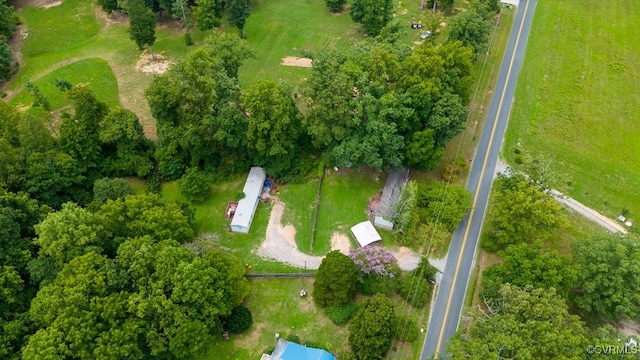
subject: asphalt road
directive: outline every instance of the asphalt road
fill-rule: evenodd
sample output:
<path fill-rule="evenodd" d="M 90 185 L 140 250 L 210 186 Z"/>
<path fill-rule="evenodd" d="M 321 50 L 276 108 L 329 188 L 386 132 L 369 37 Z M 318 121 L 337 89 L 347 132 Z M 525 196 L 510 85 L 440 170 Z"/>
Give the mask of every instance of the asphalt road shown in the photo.
<path fill-rule="evenodd" d="M 536 0 L 520 0 L 513 26 L 501 66 L 499 75 L 485 125 L 471 168 L 466 188 L 473 194 L 472 208 L 470 212 L 453 234 L 443 277 L 440 283 L 436 301 L 433 307 L 421 358 L 424 360 L 438 353 L 437 359 L 445 359 L 447 340 L 453 336 L 458 327 L 466 291 L 493 178 L 494 172 L 509 116 L 515 88 L 523 57 L 536 3 Z"/>

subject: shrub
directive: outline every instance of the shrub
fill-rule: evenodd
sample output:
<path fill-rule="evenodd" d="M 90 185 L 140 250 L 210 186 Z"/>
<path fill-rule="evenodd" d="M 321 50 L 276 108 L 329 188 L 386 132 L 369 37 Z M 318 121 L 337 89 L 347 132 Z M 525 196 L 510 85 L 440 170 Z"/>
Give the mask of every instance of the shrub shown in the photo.
<path fill-rule="evenodd" d="M 252 322 L 252 315 L 249 309 L 241 305 L 233 308 L 231 314 L 225 319 L 224 324 L 224 329 L 229 332 L 234 334 L 238 334 L 246 332 L 251 326 Z"/>
<path fill-rule="evenodd" d="M 435 280 L 435 276 L 438 271 L 438 269 L 431 265 L 426 257 L 422 257 L 416 269 L 412 272 L 417 276 L 431 281 Z"/>
<path fill-rule="evenodd" d="M 325 309 L 326 315 L 337 325 L 345 325 L 352 316 L 356 309 L 356 303 L 348 303 L 346 304 L 331 306 Z"/>
<path fill-rule="evenodd" d="M 133 195 L 134 192 L 129 183 L 123 179 L 117 178 L 111 179 L 104 177 L 106 178 L 99 179 L 94 182 L 93 192 L 94 196 L 94 201 L 99 204 L 103 204 L 107 202 L 107 200 L 114 200 L 118 198 L 123 198 L 129 195 Z"/>
<path fill-rule="evenodd" d="M 429 281 L 415 275 L 409 275 L 401 280 L 397 290 L 397 293 L 404 299 L 415 307 L 423 307 L 429 300 L 432 289 L 432 285 Z"/>
<path fill-rule="evenodd" d="M 200 203 L 204 201 L 209 194 L 211 186 L 211 178 L 206 174 L 201 172 L 196 168 L 189 168 L 182 177 L 177 181 L 181 192 L 185 199 L 194 203 Z"/>
<path fill-rule="evenodd" d="M 346 0 L 325 0 L 326 4 L 330 11 L 335 12 L 339 12 L 346 3 Z"/>
<path fill-rule="evenodd" d="M 361 293 L 365 295 L 373 295 L 378 294 L 389 295 L 394 292 L 398 285 L 398 279 L 397 274 L 393 277 L 386 277 L 375 275 L 368 275 L 363 277 L 359 279 L 356 285 L 356 289 Z"/>
<path fill-rule="evenodd" d="M 359 306 L 349 327 L 349 331 L 348 342 L 355 357 L 358 360 L 381 359 L 386 355 L 391 346 L 396 323 L 395 312 L 395 307 L 390 299 L 381 295 L 377 295 L 370 298 L 365 299 Z"/>
<path fill-rule="evenodd" d="M 401 316 L 397 318 L 396 332 L 395 335 L 396 339 L 401 341 L 414 342 L 418 339 L 419 330 L 418 325 L 415 319 L 407 316 Z"/>

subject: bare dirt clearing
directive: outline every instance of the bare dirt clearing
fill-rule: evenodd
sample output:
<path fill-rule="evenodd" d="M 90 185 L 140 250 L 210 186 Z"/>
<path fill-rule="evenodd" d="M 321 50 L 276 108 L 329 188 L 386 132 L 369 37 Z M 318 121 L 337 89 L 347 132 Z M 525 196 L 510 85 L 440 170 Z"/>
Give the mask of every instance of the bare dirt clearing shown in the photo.
<path fill-rule="evenodd" d="M 290 57 L 290 56 L 282 59 L 281 65 L 287 66 L 300 67 L 311 68 L 312 66 L 312 59 L 308 58 L 294 57 Z"/>
<path fill-rule="evenodd" d="M 160 53 L 155 54 L 155 61 L 152 55 L 145 50 L 141 54 L 140 59 L 136 64 L 136 70 L 140 71 L 147 74 L 163 74 L 171 67 L 172 61 L 164 58 L 164 54 Z"/>

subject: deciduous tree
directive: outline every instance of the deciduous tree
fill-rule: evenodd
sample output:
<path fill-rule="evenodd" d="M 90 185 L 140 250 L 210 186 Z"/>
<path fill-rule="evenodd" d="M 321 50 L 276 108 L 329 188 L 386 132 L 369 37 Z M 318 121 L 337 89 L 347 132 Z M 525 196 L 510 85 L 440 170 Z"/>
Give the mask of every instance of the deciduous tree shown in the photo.
<path fill-rule="evenodd" d="M 189 168 L 178 182 L 181 194 L 183 195 L 186 200 L 195 203 L 202 203 L 207 197 L 211 190 L 211 177 L 195 168 Z"/>
<path fill-rule="evenodd" d="M 241 97 L 241 105 L 248 117 L 247 139 L 250 146 L 256 152 L 255 163 L 276 169 L 288 167 L 297 153 L 297 148 L 300 124 L 300 115 L 296 105 L 291 95 L 291 91 L 282 85 L 271 81 L 261 80 L 243 93 Z"/>
<path fill-rule="evenodd" d="M 51 256 L 59 268 L 74 258 L 89 252 L 101 253 L 107 245 L 108 238 L 99 216 L 90 212 L 74 203 L 65 203 L 60 210 L 50 214 L 39 224 L 35 226 L 37 237 L 34 241 L 39 248 L 40 256 Z"/>
<path fill-rule="evenodd" d="M 204 30 L 209 30 L 220 25 L 221 9 L 221 2 L 217 0 L 196 0 L 195 3 L 196 5 L 193 9 L 193 14 L 197 25 L 199 29 Z"/>
<path fill-rule="evenodd" d="M 129 31 L 130 37 L 136 44 L 141 51 L 147 46 L 155 61 L 155 56 L 152 47 L 156 40 L 155 29 L 156 31 L 156 18 L 152 10 L 145 6 L 143 0 L 127 0 L 127 10 L 129 17 Z"/>
<path fill-rule="evenodd" d="M 491 211 L 491 222 L 493 231 L 483 245 L 487 250 L 494 251 L 505 247 L 510 244 L 515 244 L 523 242 L 531 242 L 537 240 L 544 240 L 550 237 L 553 231 L 566 225 L 567 221 L 560 205 L 547 193 L 537 186 L 533 185 L 527 180 L 519 176 L 506 177 L 502 176 L 500 180 L 494 206 Z"/>
<path fill-rule="evenodd" d="M 573 257 L 578 266 L 578 279 L 572 295 L 572 302 L 582 313 L 601 319 L 615 321 L 623 319 L 640 320 L 640 310 L 637 305 L 640 301 L 640 294 L 637 290 L 640 283 L 640 241 L 635 234 L 624 236 L 617 234 L 603 236 L 597 235 L 589 239 L 577 239 L 572 242 Z"/>
<path fill-rule="evenodd" d="M 195 236 L 189 219 L 179 205 L 173 202 L 167 202 L 158 195 L 154 194 L 143 194 L 141 195 L 133 195 L 111 201 L 102 206 L 99 213 L 103 218 L 102 224 L 113 236 L 122 239 L 140 237 L 147 235 L 158 241 L 171 239 L 182 243 L 191 240 Z"/>
<path fill-rule="evenodd" d="M 98 204 L 103 204 L 107 202 L 107 200 L 115 200 L 119 198 L 123 198 L 129 195 L 133 195 L 134 192 L 130 185 L 126 180 L 118 178 L 111 179 L 109 178 L 103 178 L 95 181 L 93 189 L 94 197 L 94 202 Z"/>
<path fill-rule="evenodd" d="M 371 36 L 377 36 L 385 25 L 392 19 L 393 3 L 391 0 L 355 0 L 351 3 L 350 10 L 350 15 L 355 22 L 362 23 L 365 31 Z"/>
<path fill-rule="evenodd" d="M 240 31 L 241 37 L 245 39 L 244 27 L 247 19 L 251 13 L 251 9 L 249 0 L 230 0 L 226 2 L 225 9 L 227 13 L 227 18 L 230 24 L 237 27 Z"/>
<path fill-rule="evenodd" d="M 329 10 L 333 12 L 339 12 L 343 7 L 346 3 L 346 0 L 325 0 L 325 2 Z"/>
<path fill-rule="evenodd" d="M 461 12 L 455 15 L 450 19 L 448 24 L 450 41 L 460 41 L 465 45 L 472 47 L 477 55 L 486 51 L 490 34 L 491 34 L 492 24 L 491 20 L 486 19 L 480 14 L 474 11 L 468 11 L 464 12 Z"/>
<path fill-rule="evenodd" d="M 394 334 L 396 318 L 394 305 L 388 297 L 379 294 L 364 300 L 359 306 L 353 319 L 349 327 L 349 332 L 348 341 L 353 354 L 357 360 L 379 359 L 384 358 L 390 348 Z"/>
<path fill-rule="evenodd" d="M 151 172 L 153 165 L 149 157 L 149 153 L 154 145 L 145 138 L 143 129 L 136 115 L 131 111 L 124 109 L 113 109 L 99 124 L 98 135 L 101 145 L 102 151 L 102 155 L 106 160 L 105 170 L 109 172 L 109 174 L 117 176 L 127 176 L 136 175 L 140 177 L 145 177 Z"/>
<path fill-rule="evenodd" d="M 570 289 L 574 286 L 577 279 L 577 271 L 570 258 L 558 255 L 555 251 L 543 248 L 539 241 L 532 244 L 522 244 L 510 246 L 501 254 L 504 262 L 500 264 L 492 265 L 483 272 L 482 279 L 482 295 L 486 300 L 498 298 L 500 289 L 503 284 L 508 283 L 520 287 L 530 285 L 536 288 L 555 289 L 557 294 L 563 298 L 568 299 Z"/>
<path fill-rule="evenodd" d="M 357 277 L 353 261 L 347 256 L 336 250 L 327 254 L 321 263 L 315 278 L 313 290 L 313 298 L 316 304 L 323 307 L 346 304 L 352 302 L 355 295 Z"/>
<path fill-rule="evenodd" d="M 587 342 L 584 330 L 577 316 L 569 314 L 564 300 L 551 289 L 535 289 L 528 287 L 522 289 L 506 283 L 500 290 L 500 305 L 476 319 L 467 334 L 464 329 L 459 330 L 452 339 L 447 349 L 448 353 L 447 357 L 452 360 L 465 359 L 481 360 L 501 358 L 524 359 L 584 359 Z"/>

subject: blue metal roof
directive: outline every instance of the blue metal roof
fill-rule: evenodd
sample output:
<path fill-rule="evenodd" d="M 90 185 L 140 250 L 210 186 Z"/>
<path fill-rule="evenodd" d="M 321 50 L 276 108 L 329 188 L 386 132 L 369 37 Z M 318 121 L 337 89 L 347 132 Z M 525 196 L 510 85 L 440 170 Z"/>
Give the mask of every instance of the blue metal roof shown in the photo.
<path fill-rule="evenodd" d="M 275 359 L 280 360 L 335 360 L 335 357 L 326 351 L 324 350 L 308 347 L 303 346 L 292 342 L 288 342 L 284 340 L 280 339 L 278 345 L 284 345 L 284 348 L 282 352 L 275 357 Z M 279 351 L 274 351 L 272 356 L 272 360 L 274 359 L 274 355 Z"/>

